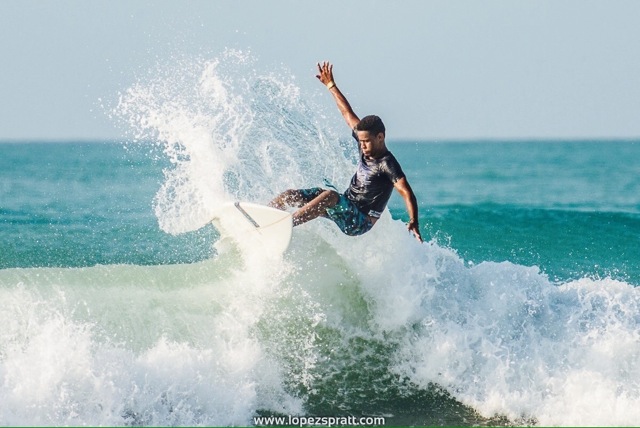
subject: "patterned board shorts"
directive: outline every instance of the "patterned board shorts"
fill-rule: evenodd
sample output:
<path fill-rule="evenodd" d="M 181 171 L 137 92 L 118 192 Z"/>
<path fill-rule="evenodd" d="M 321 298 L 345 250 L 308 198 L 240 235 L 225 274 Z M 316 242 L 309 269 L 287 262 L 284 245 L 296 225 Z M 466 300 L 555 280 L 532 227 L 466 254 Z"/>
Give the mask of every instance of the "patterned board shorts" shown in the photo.
<path fill-rule="evenodd" d="M 326 217 L 332 220 L 340 229 L 345 234 L 351 236 L 356 236 L 361 235 L 367 232 L 372 228 L 373 224 L 364 213 L 359 210 L 356 205 L 343 194 L 340 194 L 338 203 L 334 206 L 326 209 Z M 307 203 L 322 193 L 324 189 L 316 187 L 308 189 L 298 189 Z"/>

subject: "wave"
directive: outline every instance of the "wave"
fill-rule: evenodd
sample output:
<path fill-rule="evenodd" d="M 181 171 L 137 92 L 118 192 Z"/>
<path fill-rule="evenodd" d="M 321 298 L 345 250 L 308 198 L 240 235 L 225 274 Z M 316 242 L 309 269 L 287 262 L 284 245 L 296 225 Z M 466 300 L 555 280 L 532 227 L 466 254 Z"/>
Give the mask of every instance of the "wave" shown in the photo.
<path fill-rule="evenodd" d="M 633 285 L 609 279 L 582 279 L 559 285 L 553 283 L 535 267 L 489 262 L 469 264 L 451 250 L 432 243 L 421 245 L 404 233 L 403 226 L 387 217 L 369 234 L 357 240 L 336 234 L 326 221 L 299 230 L 284 261 L 261 263 L 257 253 L 248 260 L 233 250 L 207 261 L 189 265 L 149 266 L 113 265 L 74 269 L 9 269 L 0 271 L 0 291 L 3 301 L 0 370 L 2 374 L 0 421 L 6 425 L 41 424 L 248 425 L 256 414 L 380 413 L 395 421 L 406 411 L 402 396 L 432 394 L 434 386 L 443 391 L 436 400 L 419 402 L 409 423 L 433 423 L 424 416 L 448 395 L 484 417 L 504 416 L 511 421 L 547 425 L 612 425 L 636 423 L 639 407 L 640 295 Z"/>

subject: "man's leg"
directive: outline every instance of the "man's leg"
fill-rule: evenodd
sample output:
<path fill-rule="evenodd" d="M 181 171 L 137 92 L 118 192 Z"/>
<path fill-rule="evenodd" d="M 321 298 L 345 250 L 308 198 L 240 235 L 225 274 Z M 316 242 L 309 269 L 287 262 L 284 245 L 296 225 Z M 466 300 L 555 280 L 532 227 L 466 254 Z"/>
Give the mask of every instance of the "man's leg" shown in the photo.
<path fill-rule="evenodd" d="M 304 223 L 326 214 L 326 209 L 334 206 L 339 202 L 340 196 L 338 193 L 332 190 L 325 190 L 311 201 L 303 206 L 292 215 L 293 219 L 293 225 L 296 226 Z"/>
<path fill-rule="evenodd" d="M 286 210 L 287 207 L 300 207 L 309 202 L 322 193 L 322 189 L 317 188 L 317 192 L 308 195 L 304 189 L 289 189 L 283 192 L 267 204 L 270 206 L 282 210 Z"/>
<path fill-rule="evenodd" d="M 294 226 L 301 224 L 326 214 L 325 209 L 336 205 L 339 201 L 340 194 L 332 190 L 326 190 L 319 188 L 313 189 L 301 190 L 290 189 L 283 192 L 271 201 L 268 205 L 281 210 L 286 210 L 287 206 L 296 207 L 302 207 L 292 215 Z M 307 191 L 312 190 L 312 194 Z"/>

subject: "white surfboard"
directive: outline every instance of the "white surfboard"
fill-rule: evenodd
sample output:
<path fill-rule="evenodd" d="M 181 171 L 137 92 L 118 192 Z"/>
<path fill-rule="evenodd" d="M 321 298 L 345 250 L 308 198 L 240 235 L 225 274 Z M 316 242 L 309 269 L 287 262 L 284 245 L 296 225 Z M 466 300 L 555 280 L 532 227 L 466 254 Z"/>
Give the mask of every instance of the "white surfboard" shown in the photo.
<path fill-rule="evenodd" d="M 269 255 L 282 255 L 289 245 L 291 240 L 293 224 L 290 213 L 267 206 L 245 202 L 230 202 L 222 205 L 216 212 L 212 222 L 221 234 L 221 238 L 229 237 L 236 241 L 241 248 L 255 248 L 260 249 Z"/>

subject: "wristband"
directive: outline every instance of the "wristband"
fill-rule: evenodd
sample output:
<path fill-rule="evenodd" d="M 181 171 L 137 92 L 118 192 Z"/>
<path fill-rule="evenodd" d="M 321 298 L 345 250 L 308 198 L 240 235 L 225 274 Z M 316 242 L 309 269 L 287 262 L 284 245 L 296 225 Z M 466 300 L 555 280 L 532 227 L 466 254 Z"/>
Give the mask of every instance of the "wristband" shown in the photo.
<path fill-rule="evenodd" d="M 328 90 L 329 90 L 336 86 L 335 84 L 336 83 L 332 81 L 330 82 L 326 85 Z"/>

